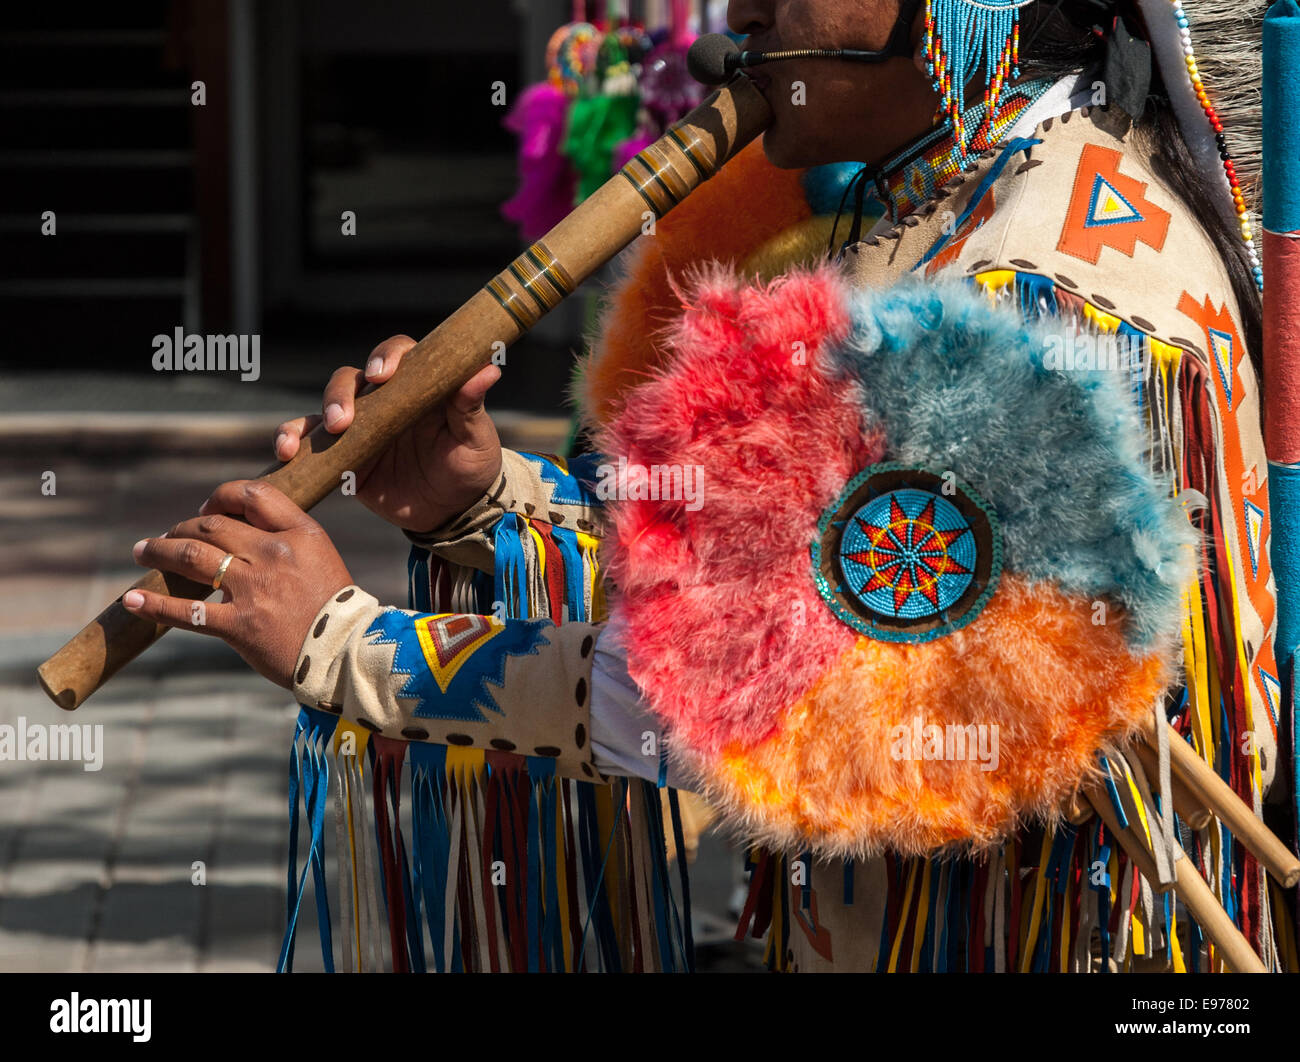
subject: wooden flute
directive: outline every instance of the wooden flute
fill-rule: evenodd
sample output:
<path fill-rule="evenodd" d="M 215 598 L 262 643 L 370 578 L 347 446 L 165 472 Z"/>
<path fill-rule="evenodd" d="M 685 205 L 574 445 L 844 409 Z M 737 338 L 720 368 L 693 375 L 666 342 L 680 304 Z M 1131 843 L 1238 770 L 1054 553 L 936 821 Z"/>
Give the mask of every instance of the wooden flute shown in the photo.
<path fill-rule="evenodd" d="M 260 476 L 306 511 L 338 487 L 345 472 L 365 466 L 395 438 L 489 363 L 494 352 L 509 346 L 590 276 L 642 233 L 644 224 L 663 216 L 766 128 L 773 115 L 758 87 L 742 74 L 721 88 L 644 150 L 407 353 L 390 382 L 357 398 L 354 423 L 339 437 L 320 427 L 306 437 L 296 457 Z M 37 670 L 42 687 L 60 708 L 74 709 L 169 629 L 125 610 L 121 595 Z M 206 599 L 213 587 L 152 569 L 130 587 L 190 599 Z"/>

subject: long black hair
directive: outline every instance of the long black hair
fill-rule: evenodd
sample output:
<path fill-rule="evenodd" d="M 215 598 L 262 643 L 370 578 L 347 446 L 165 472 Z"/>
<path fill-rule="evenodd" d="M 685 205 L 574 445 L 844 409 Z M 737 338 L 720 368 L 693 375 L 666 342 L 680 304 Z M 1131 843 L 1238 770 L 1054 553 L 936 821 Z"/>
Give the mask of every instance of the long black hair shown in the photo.
<path fill-rule="evenodd" d="M 1164 84 L 1153 61 L 1151 87 L 1142 113 L 1134 116 L 1134 131 L 1142 148 L 1151 153 L 1156 171 L 1165 185 L 1189 207 L 1223 257 L 1242 318 L 1242 337 L 1261 380 L 1262 303 L 1240 229 L 1229 222 L 1222 212 L 1221 198 L 1226 194 L 1214 174 L 1206 174 L 1184 140 Z M 1106 45 L 1102 31 L 1117 14 L 1124 13 L 1135 26 L 1136 20 L 1125 4 L 1112 0 L 1039 0 L 1020 9 L 1021 67 L 1022 76 L 1060 78 L 1079 71 L 1102 68 Z"/>

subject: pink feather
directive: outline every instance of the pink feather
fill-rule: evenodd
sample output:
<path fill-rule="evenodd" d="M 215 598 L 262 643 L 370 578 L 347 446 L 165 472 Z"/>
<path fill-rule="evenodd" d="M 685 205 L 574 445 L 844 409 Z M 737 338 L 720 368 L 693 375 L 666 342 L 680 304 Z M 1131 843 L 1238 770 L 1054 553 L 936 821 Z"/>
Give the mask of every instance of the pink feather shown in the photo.
<path fill-rule="evenodd" d="M 852 386 L 830 369 L 829 351 L 849 330 L 847 301 L 842 282 L 832 269 L 793 273 L 769 285 L 745 287 L 730 270 L 719 267 L 679 293 L 687 307 L 668 337 L 675 358 L 663 372 L 631 391 L 623 408 L 598 443 L 609 462 L 702 468 L 702 506 L 691 512 L 680 499 L 611 501 L 613 533 L 607 541 L 609 569 L 627 625 L 630 674 L 652 697 L 653 708 L 694 748 L 714 752 L 736 740 L 749 745 L 774 733 L 781 706 L 795 702 L 853 642 L 856 635 L 823 607 L 812 578 L 808 549 L 821 513 L 851 475 L 878 459 L 885 443 L 879 431 L 863 430 Z"/>
<path fill-rule="evenodd" d="M 519 187 L 515 195 L 502 206 L 501 215 L 517 224 L 524 239 L 532 241 L 542 236 L 572 210 L 575 202 L 577 177 L 570 162 L 560 151 L 565 135 L 570 100 L 561 89 L 549 83 L 539 83 L 526 88 L 502 123 L 519 137 L 518 162 Z"/>

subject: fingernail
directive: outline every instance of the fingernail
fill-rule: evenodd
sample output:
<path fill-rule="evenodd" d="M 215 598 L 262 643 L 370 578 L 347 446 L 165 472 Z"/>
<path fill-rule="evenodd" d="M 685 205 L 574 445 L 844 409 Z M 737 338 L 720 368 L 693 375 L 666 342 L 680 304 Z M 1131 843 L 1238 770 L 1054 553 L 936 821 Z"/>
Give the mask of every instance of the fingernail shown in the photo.
<path fill-rule="evenodd" d="M 379 375 L 383 368 L 384 364 L 382 357 L 376 356 L 368 362 L 365 373 L 367 377 L 373 377 Z"/>
<path fill-rule="evenodd" d="M 132 548 L 133 556 L 138 561 L 147 545 L 148 539 L 138 541 Z"/>
<path fill-rule="evenodd" d="M 123 598 L 123 603 L 126 608 L 139 608 L 144 602 L 144 596 L 140 591 L 133 590 L 126 593 Z"/>
<path fill-rule="evenodd" d="M 327 427 L 332 427 L 343 415 L 342 407 L 336 403 L 331 403 L 324 411 L 324 421 Z"/>
<path fill-rule="evenodd" d="M 288 437 L 286 433 L 278 433 L 274 443 L 274 450 L 277 455 L 280 453 L 283 446 Z"/>

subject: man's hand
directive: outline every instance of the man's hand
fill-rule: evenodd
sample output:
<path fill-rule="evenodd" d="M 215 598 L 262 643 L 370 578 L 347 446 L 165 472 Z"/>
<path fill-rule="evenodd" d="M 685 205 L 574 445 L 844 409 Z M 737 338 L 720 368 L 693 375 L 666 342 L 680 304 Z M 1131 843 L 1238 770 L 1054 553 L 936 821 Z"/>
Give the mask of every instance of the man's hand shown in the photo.
<path fill-rule="evenodd" d="M 211 584 L 227 554 L 234 555 L 221 580 L 222 602 L 203 603 L 133 589 L 122 600 L 127 610 L 166 625 L 212 634 L 228 642 L 252 668 L 281 687 L 292 688 L 293 670 L 313 619 L 334 593 L 353 582 L 348 569 L 320 525 L 274 487 L 254 479 L 221 484 L 200 510 L 201 516 L 176 525 L 164 537 L 143 540 L 134 547 L 134 557 L 140 565 L 182 575 L 197 582 Z"/>
<path fill-rule="evenodd" d="M 493 422 L 483 406 L 487 390 L 501 377 L 500 369 L 490 364 L 469 380 L 455 396 L 438 406 L 395 440 L 371 465 L 357 470 L 357 497 L 373 512 L 402 529 L 428 533 L 466 510 L 494 485 L 501 471 L 501 447 Z M 344 432 L 353 422 L 355 398 L 367 384 L 381 385 L 392 377 L 405 353 L 416 344 L 409 336 L 396 336 L 375 347 L 364 371 L 351 367 L 338 368 L 328 383 L 323 396 L 323 414 L 296 418 L 278 426 L 274 447 L 277 459 L 288 462 L 298 451 L 301 438 L 322 422 L 333 435 Z"/>

